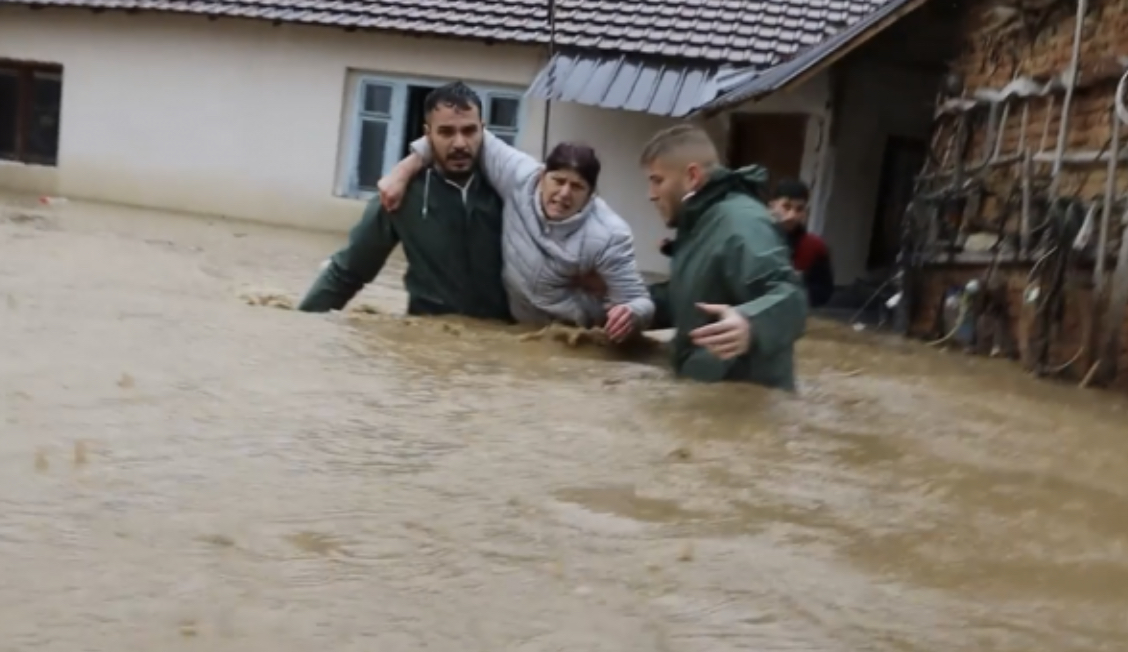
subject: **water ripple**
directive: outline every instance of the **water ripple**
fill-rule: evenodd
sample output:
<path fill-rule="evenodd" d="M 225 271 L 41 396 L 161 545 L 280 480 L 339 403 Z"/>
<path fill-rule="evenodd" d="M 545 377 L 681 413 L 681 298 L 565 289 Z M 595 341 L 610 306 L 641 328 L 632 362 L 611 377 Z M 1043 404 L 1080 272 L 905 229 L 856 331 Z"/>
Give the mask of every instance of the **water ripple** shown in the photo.
<path fill-rule="evenodd" d="M 402 259 L 356 300 L 384 314 L 317 316 L 247 305 L 238 297 L 250 287 L 273 287 L 295 299 L 338 238 L 73 204 L 51 215 L 49 231 L 28 222 L 0 222 L 0 425 L 0 624 L 12 649 L 172 649 L 187 645 L 216 650 L 551 650 L 688 652 L 754 650 L 1015 652 L 1121 650 L 1128 641 L 1128 533 L 1123 400 L 1034 382 L 1006 366 L 951 356 L 899 340 L 818 324 L 800 346 L 801 393 L 796 397 L 745 386 L 702 386 L 670 380 L 660 350 L 628 355 L 521 338 L 519 330 L 460 321 L 397 317 Z"/>

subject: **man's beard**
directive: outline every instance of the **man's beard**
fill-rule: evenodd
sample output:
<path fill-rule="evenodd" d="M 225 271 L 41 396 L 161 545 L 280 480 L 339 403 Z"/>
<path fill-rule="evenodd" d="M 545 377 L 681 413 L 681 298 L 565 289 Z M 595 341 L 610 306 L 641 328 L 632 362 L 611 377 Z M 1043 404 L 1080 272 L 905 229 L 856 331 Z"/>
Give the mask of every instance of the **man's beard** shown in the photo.
<path fill-rule="evenodd" d="M 459 169 L 455 170 L 445 169 L 443 171 L 445 177 L 452 181 L 459 183 L 465 182 L 473 176 L 473 168 L 467 168 L 465 169 Z"/>
<path fill-rule="evenodd" d="M 461 159 L 447 158 L 438 162 L 439 167 L 442 171 L 444 176 L 453 181 L 460 182 L 469 179 L 473 173 L 473 156 L 462 157 Z M 452 161 L 460 165 L 457 167 L 451 165 Z"/>
<path fill-rule="evenodd" d="M 666 223 L 669 228 L 676 228 L 678 224 L 680 214 L 684 205 L 683 197 L 686 193 L 678 192 L 674 192 L 668 197 L 666 202 L 669 212 L 664 218 Z"/>

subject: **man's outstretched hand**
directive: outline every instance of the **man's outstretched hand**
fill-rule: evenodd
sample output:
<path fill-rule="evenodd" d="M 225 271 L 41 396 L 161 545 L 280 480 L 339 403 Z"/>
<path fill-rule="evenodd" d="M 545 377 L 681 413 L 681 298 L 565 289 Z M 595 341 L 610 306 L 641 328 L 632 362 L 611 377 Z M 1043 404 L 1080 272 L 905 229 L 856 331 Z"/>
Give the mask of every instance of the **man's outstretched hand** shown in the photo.
<path fill-rule="evenodd" d="M 708 350 L 719 359 L 728 360 L 745 354 L 751 348 L 752 329 L 750 321 L 732 307 L 727 305 L 698 303 L 697 308 L 705 313 L 716 317 L 717 321 L 698 328 L 690 332 L 690 337 L 693 343 Z"/>

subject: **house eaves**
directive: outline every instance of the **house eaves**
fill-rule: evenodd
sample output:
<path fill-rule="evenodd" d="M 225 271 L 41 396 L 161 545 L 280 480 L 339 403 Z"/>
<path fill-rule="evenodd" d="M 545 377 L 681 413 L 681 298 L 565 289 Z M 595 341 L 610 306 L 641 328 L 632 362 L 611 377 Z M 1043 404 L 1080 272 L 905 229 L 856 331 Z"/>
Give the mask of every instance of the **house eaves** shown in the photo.
<path fill-rule="evenodd" d="M 556 46 L 576 50 L 647 57 L 664 57 L 708 62 L 722 66 L 767 68 L 790 58 L 860 20 L 893 0 L 557 0 L 553 1 L 553 41 Z M 462 38 L 489 42 L 548 45 L 550 0 L 275 0 L 0 0 L 0 6 L 75 8 L 97 11 L 160 12 L 223 18 L 243 18 L 288 23 Z"/>
<path fill-rule="evenodd" d="M 751 101 L 755 101 L 803 82 L 831 65 L 856 48 L 894 24 L 927 2 L 929 0 L 890 0 L 886 4 L 854 24 L 787 61 L 760 71 L 744 75 L 743 79 L 733 78 L 730 82 L 721 84 L 719 95 L 712 100 L 699 105 L 692 115 L 702 114 L 707 115 Z"/>
<path fill-rule="evenodd" d="M 636 111 L 671 117 L 683 117 L 701 104 L 716 96 L 718 88 L 717 81 L 722 69 L 717 64 L 706 62 L 680 61 L 666 58 L 648 58 L 626 55 L 609 55 L 593 52 L 569 51 L 557 53 L 536 77 L 527 92 L 528 96 L 541 99 L 576 103 L 603 108 Z"/>
<path fill-rule="evenodd" d="M 851 47 L 852 43 L 926 1 L 922 0 L 644 0 L 640 2 L 599 0 L 429 0 L 0 0 L 0 6 L 83 9 L 95 11 L 149 12 L 269 21 L 275 24 L 299 24 L 526 45 L 555 45 L 555 54 L 538 75 L 528 93 L 534 97 L 679 117 L 717 110 L 780 90 Z M 549 34 L 549 7 L 553 9 L 552 38 Z"/>

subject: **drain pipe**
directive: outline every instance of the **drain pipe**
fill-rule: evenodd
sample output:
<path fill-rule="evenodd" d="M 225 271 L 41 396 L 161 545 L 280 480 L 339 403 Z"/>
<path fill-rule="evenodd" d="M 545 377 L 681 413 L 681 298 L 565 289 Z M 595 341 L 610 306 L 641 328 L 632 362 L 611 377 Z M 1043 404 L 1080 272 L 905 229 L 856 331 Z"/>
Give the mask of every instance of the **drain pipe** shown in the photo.
<path fill-rule="evenodd" d="M 1095 263 L 1093 280 L 1094 286 L 1094 304 L 1098 303 L 1103 293 L 1108 241 L 1113 210 L 1116 203 L 1116 192 L 1117 171 L 1120 155 L 1120 146 L 1121 118 L 1117 110 L 1122 104 L 1122 93 L 1128 74 L 1124 75 L 1118 83 L 1116 105 L 1111 113 L 1110 138 L 1110 156 L 1107 166 L 1106 186 L 1104 192 L 1101 221 L 1099 229 L 1097 255 Z"/>
<path fill-rule="evenodd" d="M 1096 339 L 1097 324 L 1105 286 L 1106 250 L 1113 207 L 1115 202 L 1116 172 L 1120 157 L 1120 131 L 1123 126 L 1128 126 L 1128 109 L 1123 98 L 1128 87 L 1128 72 L 1125 72 L 1117 85 L 1112 118 L 1111 146 L 1099 244 L 1094 279 L 1092 331 L 1091 338 Z M 1100 371 L 1105 381 L 1116 374 L 1116 355 L 1119 329 L 1124 320 L 1125 304 L 1128 298 L 1128 227 L 1122 231 L 1121 242 L 1104 324 L 1105 331 L 1094 351 L 1097 358 L 1081 383 L 1081 387 L 1086 387 Z M 1128 209 L 1125 209 L 1120 220 L 1121 225 L 1128 226 Z"/>
<path fill-rule="evenodd" d="M 555 42 L 556 38 L 555 0 L 547 0 L 549 36 L 548 51 L 548 64 L 546 84 L 546 94 L 545 107 L 543 119 L 541 157 L 542 162 L 547 158 L 549 141 L 549 132 L 552 104 L 551 96 L 555 83 L 556 66 L 554 60 L 556 52 Z"/>
<path fill-rule="evenodd" d="M 1078 0 L 1075 22 L 1075 27 L 1068 82 L 1062 108 L 1062 114 L 1054 159 L 1051 174 L 1050 196 L 1056 196 L 1060 180 L 1069 127 L 1071 106 L 1078 79 L 1080 54 L 1083 25 L 1088 9 L 1088 0 Z"/>
<path fill-rule="evenodd" d="M 1117 118 L 1124 124 L 1128 126 L 1128 106 L 1125 102 L 1125 93 L 1128 88 L 1128 72 L 1119 81 L 1116 92 L 1116 97 L 1114 103 Z"/>

